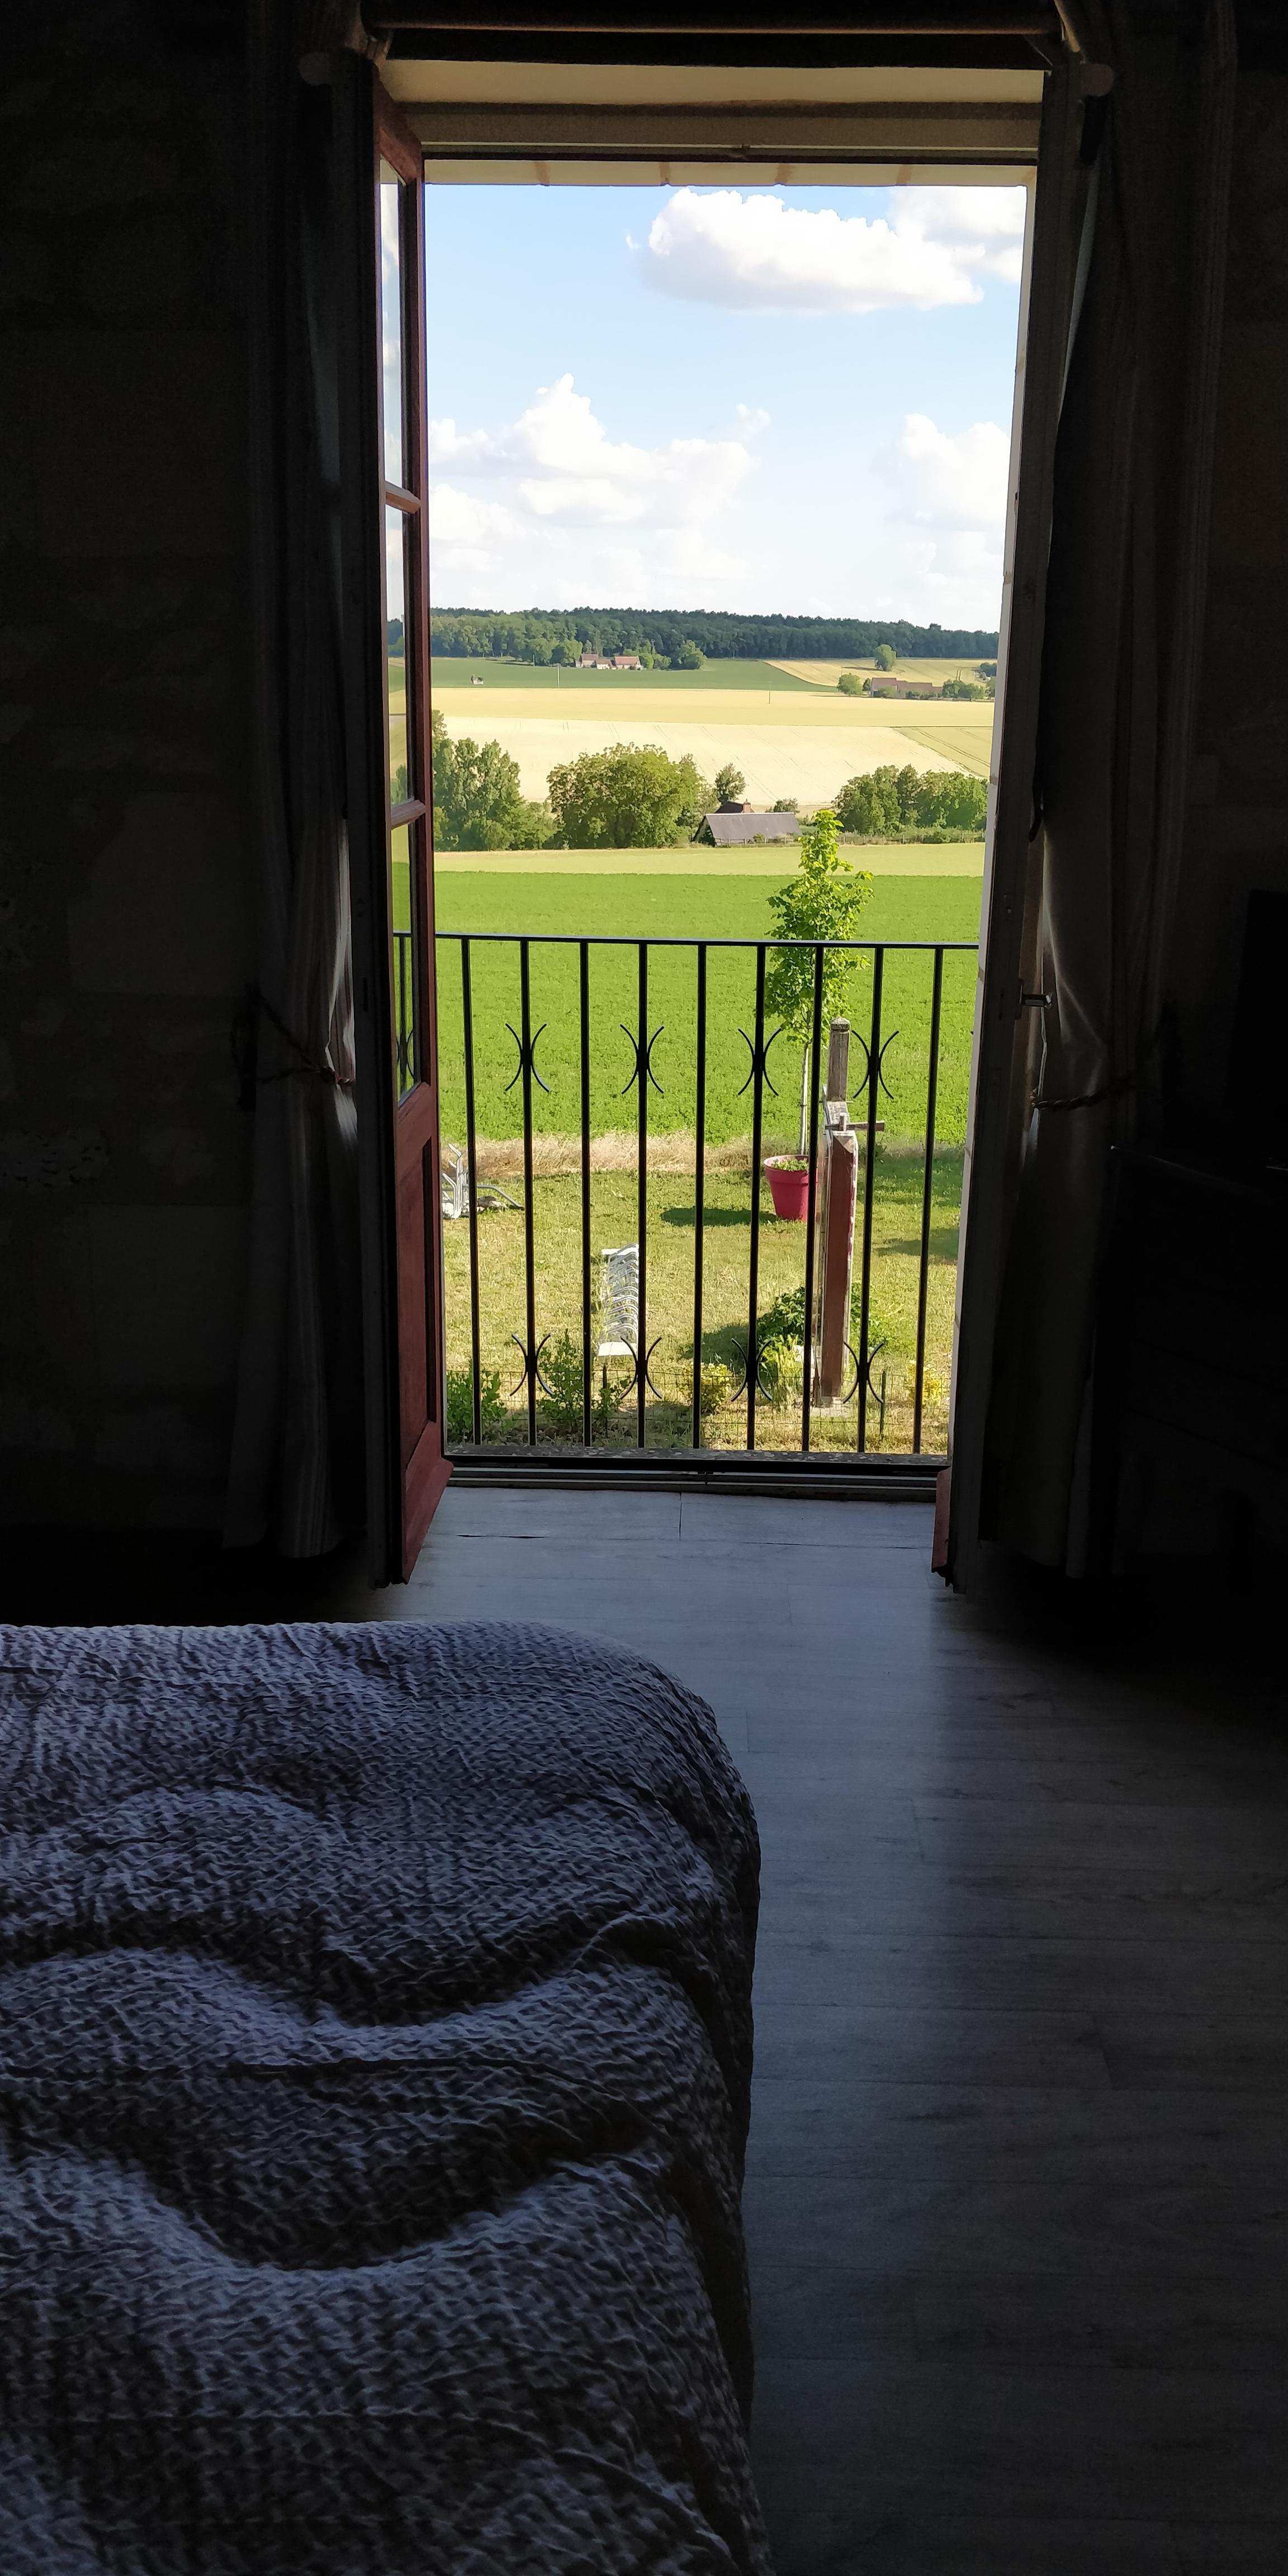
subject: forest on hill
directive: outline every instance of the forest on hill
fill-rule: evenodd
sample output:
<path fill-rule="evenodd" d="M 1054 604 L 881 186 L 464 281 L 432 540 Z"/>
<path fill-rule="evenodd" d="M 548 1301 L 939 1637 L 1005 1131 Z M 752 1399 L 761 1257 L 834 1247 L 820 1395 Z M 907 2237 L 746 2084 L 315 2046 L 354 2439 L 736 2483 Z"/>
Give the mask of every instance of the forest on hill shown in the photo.
<path fill-rule="evenodd" d="M 816 659 L 871 658 L 884 643 L 900 657 L 994 656 L 999 642 L 996 630 L 958 630 L 893 620 L 738 614 L 718 611 L 657 612 L 629 609 L 534 610 L 516 613 L 448 608 L 430 612 L 432 652 L 445 656 L 490 656 L 542 663 L 566 658 L 569 647 L 604 652 L 641 652 L 671 663 L 694 646 L 707 659 Z"/>

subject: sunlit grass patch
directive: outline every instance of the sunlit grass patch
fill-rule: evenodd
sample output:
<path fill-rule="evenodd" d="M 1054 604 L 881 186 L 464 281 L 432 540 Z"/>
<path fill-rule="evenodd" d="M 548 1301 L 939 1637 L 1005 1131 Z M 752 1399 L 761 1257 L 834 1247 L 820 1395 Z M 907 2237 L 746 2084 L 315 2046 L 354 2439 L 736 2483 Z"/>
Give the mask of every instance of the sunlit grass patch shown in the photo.
<path fill-rule="evenodd" d="M 923 1164 L 917 1153 L 880 1151 L 875 1169 L 870 1344 L 873 1351 L 866 1445 L 883 1452 L 911 1449 Z M 652 1349 L 645 1443 L 661 1447 L 691 1446 L 695 1201 L 692 1173 L 649 1171 L 645 1337 Z M 725 1371 L 731 1392 L 744 1380 L 749 1327 L 750 1173 L 745 1147 L 707 1173 L 703 1233 L 703 1365 Z M 521 1349 L 525 1326 L 525 1236 L 520 1210 L 479 1214 L 481 1378 L 499 1377 L 502 1409 L 488 1436 L 507 1443 L 527 1440 Z M 535 1176 L 532 1197 L 537 1336 L 553 1352 L 567 1334 L 580 1363 L 582 1302 L 581 1180 L 574 1147 L 567 1149 L 565 1171 Z M 926 1386 L 922 1450 L 944 1449 L 961 1182 L 961 1154 L 945 1150 L 935 1157 L 927 1301 Z M 591 1286 L 598 1291 L 603 1250 L 640 1240 L 638 1172 L 628 1165 L 591 1172 Z M 775 1218 L 762 1180 L 757 1315 L 804 1280 L 805 1227 Z M 470 1371 L 469 1228 L 459 1219 L 444 1227 L 447 1365 L 455 1373 Z M 611 1447 L 631 1446 L 638 1432 L 634 1396 L 617 1403 L 632 1379 L 630 1360 L 595 1361 L 593 1376 L 601 1413 L 595 1437 Z M 757 1447 L 800 1449 L 800 1387 L 787 1387 L 778 1401 L 757 1400 Z M 811 1446 L 835 1451 L 856 1447 L 858 1410 L 852 1395 L 837 1411 L 812 1415 Z M 745 1395 L 706 1415 L 704 1445 L 739 1448 L 748 1436 Z M 523 1200 L 522 1151 L 516 1141 L 504 1156 L 489 1152 L 488 1171 Z M 537 1406 L 540 1441 L 581 1440 L 561 1424 L 558 1403 L 543 1397 Z M 610 1406 L 602 1400 L 606 1369 Z"/>

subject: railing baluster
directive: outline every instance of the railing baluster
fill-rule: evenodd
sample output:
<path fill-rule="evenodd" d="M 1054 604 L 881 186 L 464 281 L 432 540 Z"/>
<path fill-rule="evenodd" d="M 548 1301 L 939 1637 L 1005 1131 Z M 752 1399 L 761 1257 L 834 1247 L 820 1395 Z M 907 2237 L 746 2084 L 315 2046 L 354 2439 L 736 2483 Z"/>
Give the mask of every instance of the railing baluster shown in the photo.
<path fill-rule="evenodd" d="M 811 1070 L 811 1101 L 809 1143 L 809 1165 L 804 1296 L 803 1372 L 801 1441 L 803 1455 L 810 1450 L 811 1424 L 813 1310 L 819 1115 L 821 1034 L 825 950 L 822 942 L 815 944 L 810 1066 Z"/>
<path fill-rule="evenodd" d="M 528 1441 L 531 1448 L 537 1444 L 537 1393 L 535 1281 L 533 1208 L 532 1071 L 529 940 L 525 937 L 520 940 L 522 1102 L 525 1191 L 524 1203 Z"/>
<path fill-rule="evenodd" d="M 461 940 L 462 997 L 465 1089 L 470 1283 L 470 1311 L 473 1435 L 476 1445 L 482 1441 L 477 1192 L 477 1156 L 472 1004 L 472 973 L 469 937 Z"/>
<path fill-rule="evenodd" d="M 758 1289 L 764 1053 L 764 996 L 766 961 L 766 944 L 757 943 L 753 1067 L 753 1124 L 751 1190 L 751 1232 L 749 1254 L 749 1327 L 747 1381 L 747 1450 L 755 1450 L 756 1404 L 758 1364 Z"/>
<path fill-rule="evenodd" d="M 933 1191 L 933 1166 L 944 949 L 938 946 L 934 959 L 927 1095 L 925 1153 L 919 1268 L 912 1453 L 920 1455 L 923 1408 L 923 1386 L 928 1288 L 928 1270 Z"/>
<path fill-rule="evenodd" d="M 697 1004 L 696 1045 L 693 1360 L 693 1393 L 692 1416 L 694 1450 L 703 1448 L 701 1402 L 705 1169 L 707 954 L 706 942 L 699 942 L 697 950 Z"/>
<path fill-rule="evenodd" d="M 862 1239 L 857 1451 L 866 1450 L 870 1308 L 871 1259 L 878 1096 L 880 1083 L 881 1021 L 884 945 L 876 945 L 873 951 L 873 992 L 869 1044 L 867 1086 L 866 1153 Z"/>
<path fill-rule="evenodd" d="M 591 1198 L 590 1175 L 589 942 L 581 940 L 579 952 L 579 985 L 581 1072 L 581 1189 L 583 1437 L 585 1446 L 591 1446 L 591 1381 L 592 1377 L 590 1227 Z"/>
<path fill-rule="evenodd" d="M 811 1090 L 804 1286 L 800 1453 L 811 1451 L 815 1294 L 818 1277 L 817 1229 L 823 1167 L 822 1044 L 826 961 L 833 950 L 870 953 L 874 965 L 864 1133 L 866 1158 L 861 1243 L 857 1242 L 858 1328 L 857 1448 L 861 1456 L 888 1419 L 889 1388 L 872 1386 L 876 1154 L 880 1117 L 885 947 L 933 959 L 917 1289 L 912 1448 L 920 1456 L 925 1432 L 930 1246 L 933 1227 L 938 1090 L 943 1042 L 945 956 L 976 949 L 969 941 L 879 943 L 648 939 L 550 934 L 438 932 L 460 945 L 465 1145 L 468 1182 L 469 1334 L 472 1440 L 483 1442 L 482 1287 L 478 1214 L 480 1145 L 472 971 L 480 946 L 518 946 L 521 994 L 519 1046 L 523 1125 L 524 1376 L 529 1454 L 540 1446 L 534 1186 L 533 1083 L 542 1081 L 534 1060 L 531 973 L 532 940 L 578 950 L 581 1164 L 580 1188 L 582 1353 L 581 1416 L 585 1446 L 594 1446 L 594 1276 L 592 1266 L 590 950 L 635 948 L 638 968 L 637 1127 L 638 1339 L 635 1387 L 636 1447 L 648 1446 L 649 1351 L 648 1188 L 649 979 L 652 948 L 696 952 L 695 1111 L 692 1439 L 695 1450 L 705 1447 L 701 1371 L 707 1285 L 705 1274 L 705 1191 L 707 1139 L 709 962 L 711 949 L 756 952 L 755 1030 L 752 1051 L 752 1197 L 747 1288 L 747 1450 L 755 1451 L 758 1422 L 758 1319 L 766 1037 L 765 990 L 769 949 L 797 945 L 812 956 Z M 394 932 L 393 1000 L 398 1022 L 415 1010 L 410 983 L 411 933 Z M 414 1028 L 398 1031 L 400 1070 L 414 1061 Z"/>
<path fill-rule="evenodd" d="M 638 943 L 638 1021 L 639 1035 L 637 1125 L 638 1143 L 638 1262 L 637 1365 L 637 1446 L 643 1450 L 646 1439 L 647 1343 L 647 1212 L 648 968 L 648 942 Z"/>

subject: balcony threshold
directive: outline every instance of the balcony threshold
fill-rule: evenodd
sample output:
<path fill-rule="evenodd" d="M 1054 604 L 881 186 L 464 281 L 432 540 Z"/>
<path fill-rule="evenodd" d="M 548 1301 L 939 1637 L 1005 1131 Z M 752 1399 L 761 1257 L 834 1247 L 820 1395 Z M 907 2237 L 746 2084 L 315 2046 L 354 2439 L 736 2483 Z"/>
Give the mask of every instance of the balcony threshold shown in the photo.
<path fill-rule="evenodd" d="M 453 1483 L 458 1487 L 502 1487 L 553 1490 L 643 1490 L 667 1492 L 719 1492 L 794 1498 L 934 1502 L 936 1478 L 948 1461 L 941 1456 L 814 1454 L 732 1451 L 726 1453 L 688 1450 L 569 1450 L 553 1453 L 497 1446 L 494 1450 L 452 1452 Z"/>

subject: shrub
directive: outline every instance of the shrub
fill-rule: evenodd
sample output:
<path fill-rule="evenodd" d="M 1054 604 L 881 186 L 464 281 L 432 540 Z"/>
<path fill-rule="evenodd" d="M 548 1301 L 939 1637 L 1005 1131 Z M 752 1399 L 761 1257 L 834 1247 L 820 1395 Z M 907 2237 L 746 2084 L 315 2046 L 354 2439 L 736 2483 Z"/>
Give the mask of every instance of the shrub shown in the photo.
<path fill-rule="evenodd" d="M 800 1396 L 803 1379 L 803 1364 L 795 1344 L 777 1339 L 758 1344 L 757 1363 L 757 1381 L 760 1394 L 771 1404 L 784 1404 Z"/>
<path fill-rule="evenodd" d="M 868 692 L 869 682 L 856 671 L 846 671 L 839 676 L 837 686 L 839 692 L 848 696 L 854 696 Z"/>
<path fill-rule="evenodd" d="M 729 1403 L 732 1382 L 729 1369 L 722 1363 L 703 1363 L 700 1368 L 699 1391 L 700 1416 L 705 1421 Z M 681 1390 L 684 1402 L 691 1407 L 693 1399 L 694 1366 L 691 1361 L 681 1372 Z"/>
<path fill-rule="evenodd" d="M 446 1429 L 449 1442 L 469 1441 L 473 1436 L 473 1377 L 470 1368 L 447 1369 L 445 1388 Z M 480 1427 L 484 1439 L 490 1437 L 504 1420 L 506 1408 L 502 1397 L 499 1370 L 480 1375 Z"/>
<path fill-rule="evenodd" d="M 880 1314 L 875 1305 L 870 1304 L 868 1344 L 870 1361 L 879 1349 L 887 1360 L 904 1337 L 897 1326 Z M 850 1339 L 854 1352 L 858 1353 L 861 1318 L 861 1282 L 855 1277 L 851 1289 L 851 1318 Z"/>
<path fill-rule="evenodd" d="M 947 1378 L 941 1374 L 926 1368 L 923 1373 L 922 1383 L 923 1403 L 928 1406 L 941 1403 L 947 1394 Z M 910 1366 L 906 1371 L 905 1388 L 906 1400 L 914 1404 L 916 1395 L 916 1366 Z"/>
<path fill-rule="evenodd" d="M 781 1294 L 758 1324 L 758 1342 L 777 1340 L 801 1342 L 804 1335 L 804 1289 L 803 1284 Z"/>
<path fill-rule="evenodd" d="M 547 1345 L 538 1365 L 543 1386 L 541 1411 L 557 1430 L 565 1434 L 575 1433 L 583 1428 L 583 1378 L 581 1350 L 565 1329 L 553 1346 Z"/>

